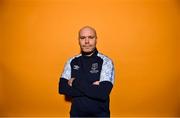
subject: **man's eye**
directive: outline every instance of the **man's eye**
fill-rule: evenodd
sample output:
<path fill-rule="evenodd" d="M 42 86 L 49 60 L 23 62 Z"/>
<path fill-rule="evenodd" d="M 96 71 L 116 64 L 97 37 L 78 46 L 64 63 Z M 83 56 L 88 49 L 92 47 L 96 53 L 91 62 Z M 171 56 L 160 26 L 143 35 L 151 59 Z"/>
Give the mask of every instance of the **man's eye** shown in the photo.
<path fill-rule="evenodd" d="M 87 38 L 93 39 L 94 37 L 95 36 L 90 36 Z"/>
<path fill-rule="evenodd" d="M 80 39 L 85 39 L 85 37 L 80 37 Z"/>

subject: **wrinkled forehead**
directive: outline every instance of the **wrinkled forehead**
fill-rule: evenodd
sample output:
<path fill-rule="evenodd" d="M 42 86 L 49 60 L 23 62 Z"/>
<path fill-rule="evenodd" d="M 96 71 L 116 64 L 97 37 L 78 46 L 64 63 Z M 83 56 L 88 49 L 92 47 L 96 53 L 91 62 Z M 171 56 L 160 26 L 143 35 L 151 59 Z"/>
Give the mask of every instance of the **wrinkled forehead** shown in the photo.
<path fill-rule="evenodd" d="M 94 30 L 90 28 L 84 28 L 79 31 L 79 36 L 95 36 L 96 34 Z"/>

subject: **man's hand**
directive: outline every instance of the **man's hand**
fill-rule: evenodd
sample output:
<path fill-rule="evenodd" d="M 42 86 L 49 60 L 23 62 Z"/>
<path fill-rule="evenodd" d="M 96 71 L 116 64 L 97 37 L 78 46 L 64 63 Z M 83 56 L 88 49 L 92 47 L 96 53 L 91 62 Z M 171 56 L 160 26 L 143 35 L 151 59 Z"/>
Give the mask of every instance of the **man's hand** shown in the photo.
<path fill-rule="evenodd" d="M 72 79 L 68 80 L 68 85 L 72 87 L 72 83 L 75 78 L 70 78 Z"/>
<path fill-rule="evenodd" d="M 93 85 L 99 85 L 99 81 L 95 81 L 94 83 L 93 81 Z"/>

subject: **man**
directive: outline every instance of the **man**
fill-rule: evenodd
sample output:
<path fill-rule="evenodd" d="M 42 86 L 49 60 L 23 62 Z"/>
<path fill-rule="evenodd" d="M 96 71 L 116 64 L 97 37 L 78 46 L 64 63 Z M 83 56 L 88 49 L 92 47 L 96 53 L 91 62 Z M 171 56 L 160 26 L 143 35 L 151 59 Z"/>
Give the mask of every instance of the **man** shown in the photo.
<path fill-rule="evenodd" d="M 110 58 L 98 52 L 96 48 L 97 38 L 96 30 L 93 28 L 89 26 L 84 26 L 86 27 L 81 28 L 79 32 L 79 43 L 81 50 L 81 54 L 69 59 L 66 64 L 64 68 L 64 71 L 61 76 L 59 84 L 59 93 L 68 96 L 72 98 L 72 103 L 70 113 L 70 117 L 110 117 L 109 102 L 109 95 L 113 87 L 114 79 L 114 67 L 113 63 Z"/>

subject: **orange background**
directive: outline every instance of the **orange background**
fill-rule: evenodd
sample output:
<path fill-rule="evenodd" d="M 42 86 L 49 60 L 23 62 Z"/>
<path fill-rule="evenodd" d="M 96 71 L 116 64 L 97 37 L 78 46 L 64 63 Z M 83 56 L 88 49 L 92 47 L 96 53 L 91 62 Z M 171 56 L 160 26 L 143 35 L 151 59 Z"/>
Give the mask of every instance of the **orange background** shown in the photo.
<path fill-rule="evenodd" d="M 65 101 L 64 96 L 58 95 L 58 82 L 65 63 L 69 57 L 79 53 L 79 49 L 77 35 L 78 30 L 85 25 L 89 25 L 96 28 L 98 35 L 98 50 L 112 58 L 115 65 L 115 84 L 111 96 L 110 108 L 111 110 L 111 116 L 180 116 L 180 83 L 178 70 L 180 69 L 179 62 L 179 12 L 180 4 L 178 0 L 93 0 L 89 1 L 81 0 L 1 0 L 0 5 L 1 28 L 0 51 L 0 116 L 69 116 L 70 103 Z"/>

